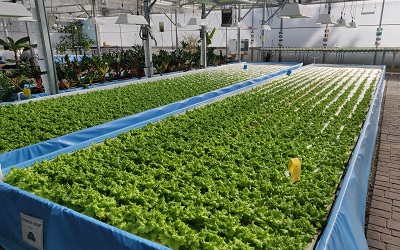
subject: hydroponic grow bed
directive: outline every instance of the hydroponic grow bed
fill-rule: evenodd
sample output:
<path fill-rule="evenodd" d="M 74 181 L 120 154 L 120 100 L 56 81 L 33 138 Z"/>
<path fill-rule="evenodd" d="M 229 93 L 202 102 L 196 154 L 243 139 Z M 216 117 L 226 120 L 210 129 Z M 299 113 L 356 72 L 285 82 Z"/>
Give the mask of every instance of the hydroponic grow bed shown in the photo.
<path fill-rule="evenodd" d="M 243 70 L 243 64 L 236 64 L 203 70 L 199 72 L 191 72 L 165 77 L 156 80 L 136 81 L 144 84 L 131 84 L 120 88 L 116 85 L 108 87 L 114 89 L 95 89 L 91 92 L 83 91 L 84 94 L 62 95 L 57 98 L 46 98 L 42 100 L 15 105 L 0 106 L 0 153 L 2 153 L 77 131 L 156 107 L 221 88 L 235 83 L 288 68 L 290 65 L 261 64 L 252 66 L 247 70 Z"/>
<path fill-rule="evenodd" d="M 379 78 L 380 70 L 360 68 L 328 68 L 310 67 L 288 78 L 284 78 L 250 91 L 143 128 L 122 134 L 117 138 L 75 153 L 58 157 L 54 161 L 40 163 L 27 170 L 12 170 L 6 177 L 7 182 L 132 233 L 176 249 L 205 249 L 234 247 L 242 249 L 300 249 L 305 247 L 323 227 L 333 195 L 355 142 Z M 286 173 L 288 160 L 294 157 L 301 158 L 303 167 L 301 181 L 292 184 Z"/>

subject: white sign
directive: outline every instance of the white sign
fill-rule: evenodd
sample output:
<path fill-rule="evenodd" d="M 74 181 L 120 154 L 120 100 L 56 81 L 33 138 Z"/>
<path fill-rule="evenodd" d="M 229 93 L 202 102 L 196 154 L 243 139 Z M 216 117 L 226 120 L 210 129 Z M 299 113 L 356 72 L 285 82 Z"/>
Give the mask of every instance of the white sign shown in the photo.
<path fill-rule="evenodd" d="M 43 220 L 32 217 L 22 213 L 20 213 L 21 220 L 22 236 L 22 240 L 33 247 L 37 248 L 38 249 L 43 250 Z"/>

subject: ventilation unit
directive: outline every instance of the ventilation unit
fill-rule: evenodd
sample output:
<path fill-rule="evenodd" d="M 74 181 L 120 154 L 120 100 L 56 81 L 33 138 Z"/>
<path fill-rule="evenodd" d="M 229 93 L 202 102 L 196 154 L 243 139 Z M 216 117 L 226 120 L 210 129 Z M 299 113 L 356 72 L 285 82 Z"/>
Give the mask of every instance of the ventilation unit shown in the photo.
<path fill-rule="evenodd" d="M 222 21 L 221 26 L 224 27 L 229 27 L 233 26 L 233 25 L 235 21 L 235 12 L 233 8 L 228 8 L 230 9 L 222 9 Z"/>

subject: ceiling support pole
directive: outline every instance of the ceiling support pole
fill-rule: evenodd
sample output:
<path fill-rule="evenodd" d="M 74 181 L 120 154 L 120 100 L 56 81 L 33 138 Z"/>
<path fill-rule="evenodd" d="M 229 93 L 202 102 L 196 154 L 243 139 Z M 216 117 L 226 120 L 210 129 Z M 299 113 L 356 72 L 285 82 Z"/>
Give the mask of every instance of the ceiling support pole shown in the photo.
<path fill-rule="evenodd" d="M 238 4 L 238 9 L 237 26 L 238 26 L 237 29 L 237 58 L 238 56 L 237 62 L 240 63 L 241 61 L 241 29 L 239 23 L 239 22 L 243 21 L 241 19 L 241 4 Z"/>
<path fill-rule="evenodd" d="M 382 20 L 384 11 L 385 0 L 383 0 L 381 12 L 379 26 L 378 28 L 381 28 L 382 24 Z M 377 52 L 375 52 L 373 61 L 373 65 L 377 64 L 376 63 L 377 56 Z M 376 45 L 376 48 L 378 48 L 378 45 Z"/>
<path fill-rule="evenodd" d="M 150 25 L 143 25 L 141 26 L 143 37 L 143 42 L 145 54 L 145 72 L 147 77 L 149 78 L 153 77 L 153 69 L 152 54 L 150 40 Z M 149 14 L 150 10 L 149 5 L 149 0 L 144 0 L 144 7 L 143 5 L 144 16 L 148 23 L 150 24 L 150 18 Z"/>
<path fill-rule="evenodd" d="M 206 37 L 206 26 L 202 25 L 201 28 L 200 34 L 201 40 L 201 66 L 204 68 L 208 67 L 207 66 L 207 59 L 206 54 L 207 50 Z M 201 8 L 202 6 L 202 11 L 201 18 L 204 19 L 206 18 L 206 7 L 204 3 L 202 3 Z"/>
<path fill-rule="evenodd" d="M 98 57 L 100 58 L 102 57 L 101 50 L 101 44 L 99 30 L 99 26 L 96 21 L 97 14 L 96 5 L 96 0 L 92 0 L 92 7 L 93 17 L 95 21 L 94 27 L 95 31 L 96 40 L 97 52 Z"/>
<path fill-rule="evenodd" d="M 176 8 L 174 12 L 175 16 L 175 26 L 174 24 L 175 30 L 175 35 L 176 45 L 176 49 L 180 48 L 179 47 L 178 31 L 178 29 L 176 25 L 178 22 L 177 23 L 178 19 L 177 16 L 178 12 Z"/>
<path fill-rule="evenodd" d="M 42 75 L 43 83 L 45 88 L 45 92 L 51 95 L 58 93 L 58 86 L 57 81 L 56 70 L 54 61 L 53 56 L 53 51 L 51 46 L 51 42 L 48 27 L 46 13 L 45 8 L 45 4 L 43 0 L 34 0 L 35 6 L 36 7 L 32 7 L 32 12 L 37 21 L 38 29 L 37 35 L 38 41 L 38 60 L 41 71 L 47 73 Z"/>

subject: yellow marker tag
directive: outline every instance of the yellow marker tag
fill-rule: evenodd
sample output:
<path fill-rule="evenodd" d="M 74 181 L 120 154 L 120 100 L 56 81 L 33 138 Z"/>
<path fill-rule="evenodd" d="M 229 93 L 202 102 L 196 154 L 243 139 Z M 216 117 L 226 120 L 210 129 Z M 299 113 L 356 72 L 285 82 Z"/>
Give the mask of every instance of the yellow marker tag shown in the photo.
<path fill-rule="evenodd" d="M 292 177 L 292 183 L 293 183 L 300 180 L 301 169 L 301 165 L 300 160 L 299 158 L 294 158 L 290 159 L 288 166 L 290 173 Z"/>
<path fill-rule="evenodd" d="M 31 89 L 29 88 L 24 88 L 23 91 L 24 96 L 28 98 L 30 98 L 31 94 Z"/>

